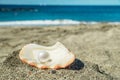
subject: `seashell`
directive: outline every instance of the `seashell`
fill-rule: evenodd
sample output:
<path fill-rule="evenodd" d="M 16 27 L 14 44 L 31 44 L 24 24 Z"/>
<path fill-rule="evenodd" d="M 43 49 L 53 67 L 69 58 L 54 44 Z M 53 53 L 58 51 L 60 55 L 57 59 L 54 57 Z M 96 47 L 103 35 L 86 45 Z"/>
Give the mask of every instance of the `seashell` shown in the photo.
<path fill-rule="evenodd" d="M 28 44 L 22 48 L 20 52 L 19 51 L 19 56 L 22 61 L 32 66 L 34 66 L 38 68 L 43 69 L 49 68 L 54 69 L 64 68 L 70 65 L 75 59 L 75 55 L 65 47 L 62 43 L 59 42 L 58 41 L 55 45 L 51 46 L 48 47 L 36 44 Z"/>

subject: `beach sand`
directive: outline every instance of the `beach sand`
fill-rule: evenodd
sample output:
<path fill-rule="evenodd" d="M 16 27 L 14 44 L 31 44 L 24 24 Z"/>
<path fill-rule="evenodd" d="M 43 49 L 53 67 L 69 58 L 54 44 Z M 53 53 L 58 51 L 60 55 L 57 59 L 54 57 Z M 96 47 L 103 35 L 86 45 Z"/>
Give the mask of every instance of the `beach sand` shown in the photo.
<path fill-rule="evenodd" d="M 55 27 L 57 26 L 51 27 L 53 26 L 47 27 L 0 27 L 0 80 L 120 80 L 120 25 L 116 25 L 101 23 L 97 24 L 83 24 L 75 26 L 61 26 Z M 32 67 L 20 61 L 19 56 L 18 58 L 19 51 L 23 46 L 29 43 L 35 43 L 43 45 L 48 46 L 55 44 L 58 40 L 62 43 L 76 55 L 76 59 L 73 64 L 72 64 L 67 68 L 66 69 L 54 70 L 50 69 L 46 70 L 41 70 L 34 67 Z"/>

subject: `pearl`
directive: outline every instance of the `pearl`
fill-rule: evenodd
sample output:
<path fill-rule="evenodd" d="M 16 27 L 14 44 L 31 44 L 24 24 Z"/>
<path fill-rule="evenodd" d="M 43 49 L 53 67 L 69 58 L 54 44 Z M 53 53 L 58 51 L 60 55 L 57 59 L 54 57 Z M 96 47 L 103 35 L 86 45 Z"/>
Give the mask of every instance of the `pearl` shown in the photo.
<path fill-rule="evenodd" d="M 49 57 L 49 53 L 45 51 L 39 51 L 39 56 L 38 54 L 39 60 L 45 60 Z"/>

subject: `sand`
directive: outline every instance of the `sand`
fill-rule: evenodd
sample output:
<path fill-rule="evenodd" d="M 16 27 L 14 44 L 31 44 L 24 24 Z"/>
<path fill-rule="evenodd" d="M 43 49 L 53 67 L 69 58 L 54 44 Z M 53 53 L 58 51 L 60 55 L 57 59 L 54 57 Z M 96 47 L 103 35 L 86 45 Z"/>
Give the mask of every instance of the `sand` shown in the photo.
<path fill-rule="evenodd" d="M 83 24 L 75 26 L 57 26 L 51 27 L 53 26 L 47 27 L 0 27 L 0 80 L 120 80 L 120 25 L 111 25 L 109 24 L 101 23 L 99 24 Z M 54 70 L 50 69 L 46 70 L 41 70 L 34 67 L 32 67 L 27 64 L 21 62 L 18 56 L 19 52 L 20 49 L 25 45 L 29 43 L 35 43 L 43 45 L 48 46 L 55 44 L 58 40 L 59 41 L 61 42 L 76 55 L 76 59 L 73 64 L 72 64 L 67 68 L 66 69 Z"/>

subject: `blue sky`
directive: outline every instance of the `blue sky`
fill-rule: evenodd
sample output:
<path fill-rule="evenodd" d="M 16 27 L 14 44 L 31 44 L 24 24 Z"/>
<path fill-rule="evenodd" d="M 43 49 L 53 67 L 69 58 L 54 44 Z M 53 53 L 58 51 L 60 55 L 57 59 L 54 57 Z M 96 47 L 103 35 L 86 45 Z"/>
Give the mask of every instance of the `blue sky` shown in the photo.
<path fill-rule="evenodd" d="M 48 5 L 120 5 L 120 0 L 0 0 L 0 4 L 35 4 L 39 5 L 43 4 Z"/>

